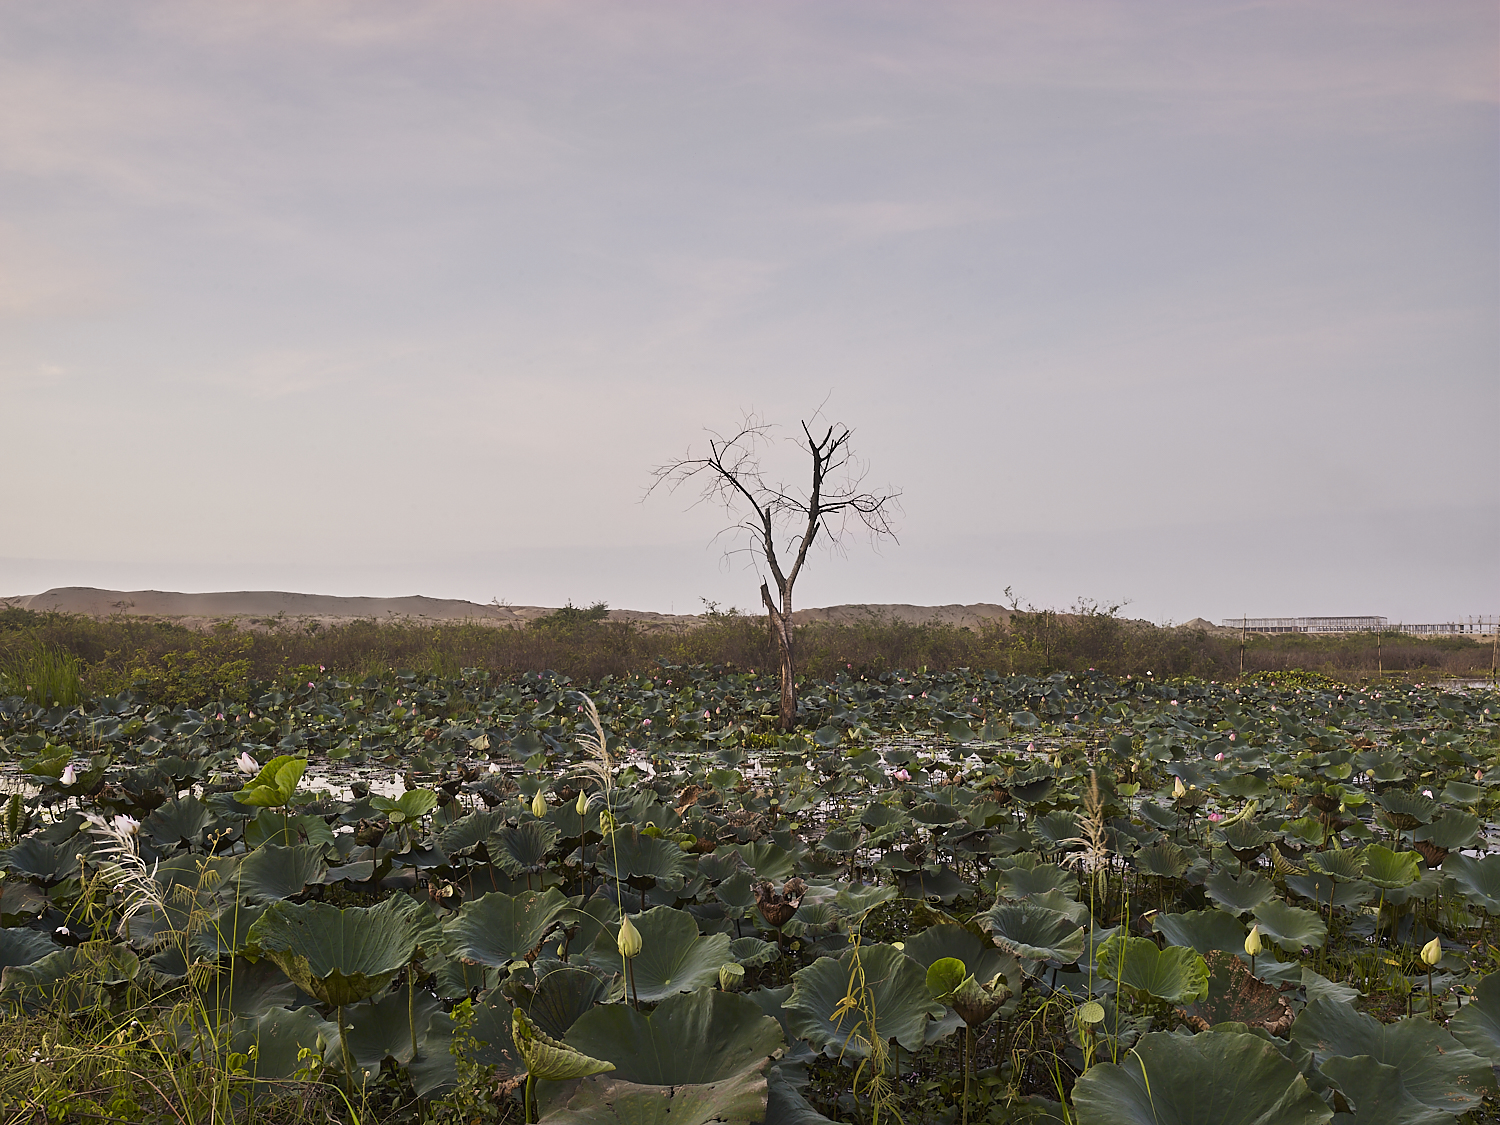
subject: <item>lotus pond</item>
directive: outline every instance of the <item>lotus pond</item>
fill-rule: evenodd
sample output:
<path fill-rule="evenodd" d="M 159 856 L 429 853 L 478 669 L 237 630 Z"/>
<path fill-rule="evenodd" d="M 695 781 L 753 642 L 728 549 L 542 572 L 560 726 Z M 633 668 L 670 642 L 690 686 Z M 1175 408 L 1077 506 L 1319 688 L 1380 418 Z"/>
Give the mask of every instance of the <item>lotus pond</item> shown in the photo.
<path fill-rule="evenodd" d="M 893 674 L 804 685 L 804 735 L 776 733 L 774 680 L 697 667 L 581 686 L 556 676 L 312 680 L 169 709 L 130 692 L 66 709 L 0 700 L 7 798 L 0 833 L 0 1000 L 6 1007 L 0 1121 L 169 1121 L 288 1120 L 739 1123 L 1080 1121 L 1089 1125 L 1496 1121 L 1500 1030 L 1500 840 L 1495 823 L 1500 696 L 1481 687 L 1351 686 L 1299 677 L 1229 683 L 983 673 Z"/>

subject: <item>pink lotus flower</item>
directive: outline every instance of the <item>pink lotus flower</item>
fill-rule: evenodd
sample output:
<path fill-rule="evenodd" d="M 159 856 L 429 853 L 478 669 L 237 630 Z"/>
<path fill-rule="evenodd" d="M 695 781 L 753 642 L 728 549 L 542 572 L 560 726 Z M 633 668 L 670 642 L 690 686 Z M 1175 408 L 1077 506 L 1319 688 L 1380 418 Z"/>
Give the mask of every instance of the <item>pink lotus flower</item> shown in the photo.
<path fill-rule="evenodd" d="M 1220 752 L 1215 755 L 1215 761 L 1223 761 L 1225 756 L 1223 752 Z"/>
<path fill-rule="evenodd" d="M 910 781 L 912 777 L 905 768 L 900 768 L 892 773 L 893 779 L 903 782 Z"/>
<path fill-rule="evenodd" d="M 1219 813 L 1216 812 L 1209 814 L 1208 819 L 1211 822 L 1216 823 L 1221 821 L 1225 818 Z"/>
<path fill-rule="evenodd" d="M 1232 742 L 1236 740 L 1236 734 L 1232 732 L 1229 736 L 1229 740 Z"/>
<path fill-rule="evenodd" d="M 648 717 L 642 721 L 642 726 L 647 727 L 651 726 L 651 721 Z"/>

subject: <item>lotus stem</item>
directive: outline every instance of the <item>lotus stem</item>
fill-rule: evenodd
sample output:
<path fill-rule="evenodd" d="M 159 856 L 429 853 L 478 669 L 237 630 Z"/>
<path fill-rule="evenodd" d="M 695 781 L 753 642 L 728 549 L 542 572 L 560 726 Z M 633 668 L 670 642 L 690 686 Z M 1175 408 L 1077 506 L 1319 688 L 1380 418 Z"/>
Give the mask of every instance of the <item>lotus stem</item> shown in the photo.
<path fill-rule="evenodd" d="M 523 1112 L 526 1125 L 532 1125 L 532 1107 L 534 1076 L 529 1070 L 523 1094 Z"/>

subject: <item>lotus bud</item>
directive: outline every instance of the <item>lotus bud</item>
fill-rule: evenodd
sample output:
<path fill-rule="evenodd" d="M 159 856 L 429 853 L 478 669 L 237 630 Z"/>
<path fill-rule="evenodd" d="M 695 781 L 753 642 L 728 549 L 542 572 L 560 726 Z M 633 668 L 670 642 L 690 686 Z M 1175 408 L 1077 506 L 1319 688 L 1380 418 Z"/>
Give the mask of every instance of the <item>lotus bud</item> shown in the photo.
<path fill-rule="evenodd" d="M 240 772 L 250 775 L 256 775 L 259 771 L 259 765 L 255 759 L 247 752 L 242 752 L 240 756 L 236 759 L 236 766 Z"/>
<path fill-rule="evenodd" d="M 1173 792 L 1173 797 L 1179 799 L 1186 795 L 1187 790 L 1181 778 L 1179 776 L 1175 781 Z"/>
<path fill-rule="evenodd" d="M 530 808 L 533 815 L 539 818 L 545 816 L 547 809 L 547 805 L 544 798 L 542 790 L 539 789 L 532 800 Z"/>
<path fill-rule="evenodd" d="M 575 809 L 578 815 L 581 817 L 587 814 L 589 803 L 588 796 L 581 791 L 575 804 Z"/>
<path fill-rule="evenodd" d="M 68 765 L 64 770 L 60 779 L 60 783 L 64 786 L 74 786 L 77 782 L 77 775 L 72 765 Z"/>
<path fill-rule="evenodd" d="M 626 914 L 618 931 L 617 946 L 620 953 L 627 959 L 632 959 L 640 953 L 643 946 L 643 940 L 639 932 L 632 923 Z"/>
<path fill-rule="evenodd" d="M 729 962 L 721 965 L 718 974 L 720 989 L 726 992 L 734 991 L 742 984 L 745 973 L 743 966 L 734 962 Z"/>
<path fill-rule="evenodd" d="M 1431 941 L 1422 948 L 1421 955 L 1423 962 L 1430 967 L 1437 965 L 1442 958 L 1443 954 L 1439 937 L 1434 936 Z"/>
<path fill-rule="evenodd" d="M 599 820 L 601 833 L 607 836 L 612 834 L 616 825 L 616 821 L 612 814 L 607 810 L 603 810 L 600 814 Z"/>
<path fill-rule="evenodd" d="M 1253 957 L 1259 954 L 1263 947 L 1258 925 L 1257 924 L 1252 927 L 1244 943 L 1244 948 L 1246 953 Z"/>

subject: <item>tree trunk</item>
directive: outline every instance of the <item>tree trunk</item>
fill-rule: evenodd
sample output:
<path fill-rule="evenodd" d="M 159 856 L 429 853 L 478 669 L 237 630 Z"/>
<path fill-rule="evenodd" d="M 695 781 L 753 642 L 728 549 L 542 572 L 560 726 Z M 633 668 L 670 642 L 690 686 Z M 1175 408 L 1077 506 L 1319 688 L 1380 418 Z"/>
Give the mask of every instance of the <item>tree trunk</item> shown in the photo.
<path fill-rule="evenodd" d="M 783 732 L 791 732 L 797 726 L 797 702 L 792 641 L 791 601 L 787 593 L 783 592 L 782 605 L 778 607 L 773 599 L 767 584 L 763 581 L 761 589 L 762 598 L 769 614 L 771 631 L 778 650 L 780 682 L 780 725 Z"/>

